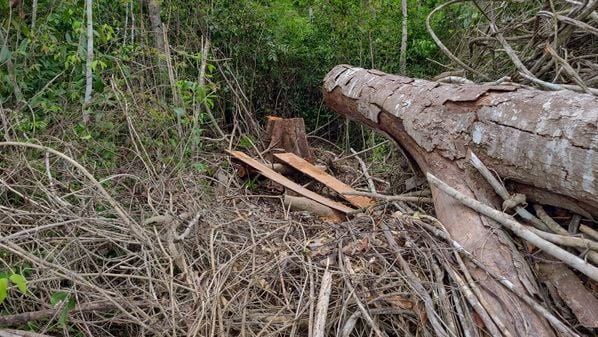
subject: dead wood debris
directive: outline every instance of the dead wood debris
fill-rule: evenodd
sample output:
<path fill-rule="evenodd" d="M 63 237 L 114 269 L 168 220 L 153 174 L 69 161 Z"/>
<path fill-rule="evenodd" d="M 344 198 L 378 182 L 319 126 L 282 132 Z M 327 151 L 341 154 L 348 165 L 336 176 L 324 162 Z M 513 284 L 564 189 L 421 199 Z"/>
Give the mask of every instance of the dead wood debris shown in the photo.
<path fill-rule="evenodd" d="M 597 95 L 598 46 L 595 42 L 598 30 L 596 26 L 596 13 L 598 1 L 578 1 L 558 0 L 546 2 L 534 2 L 475 1 L 451 0 L 440 5 L 427 16 L 427 29 L 443 53 L 448 56 L 458 69 L 437 78 L 440 82 L 463 83 L 470 81 L 462 76 L 469 76 L 473 79 L 486 81 L 507 75 L 515 81 L 537 86 L 545 90 L 568 90 Z M 481 20 L 467 28 L 459 46 L 453 51 L 449 50 L 437 36 L 433 30 L 430 21 L 442 9 L 463 2 L 472 4 L 481 15 Z"/>
<path fill-rule="evenodd" d="M 371 334 L 381 336 L 462 336 L 505 335 L 506 331 L 487 303 L 480 302 L 475 284 L 462 260 L 475 260 L 452 239 L 437 220 L 421 211 L 407 213 L 397 200 L 416 208 L 429 191 L 416 191 L 360 210 L 341 223 L 331 224 L 303 212 L 287 212 L 281 197 L 245 187 L 231 167 L 220 169 L 214 192 L 207 192 L 194 175 L 159 181 L 136 177 L 134 186 L 122 181 L 117 185 L 131 194 L 105 199 L 103 192 L 80 183 L 81 176 L 57 164 L 52 154 L 47 170 L 32 169 L 38 162 L 26 158 L 21 150 L 13 150 L 10 156 L 0 155 L 6 164 L 0 171 L 1 262 L 7 266 L 28 266 L 29 296 L 25 297 L 11 290 L 3 306 L 11 315 L 2 317 L 2 327 L 23 328 L 24 319 L 44 326 L 43 335 L 62 335 L 55 309 L 49 305 L 49 298 L 59 290 L 75 297 L 77 306 L 68 312 L 70 328 L 95 336 L 109 336 L 126 330 L 131 337 L 152 334 L 168 336 L 193 335 L 216 336 L 362 336 Z M 529 297 L 525 300 L 565 335 L 581 335 L 589 332 L 577 324 L 593 322 L 587 311 L 571 308 L 574 314 L 559 314 L 559 308 Z M 565 294 L 569 282 L 548 278 L 552 288 L 557 287 L 567 310 L 567 300 L 591 289 L 590 281 L 580 278 L 575 294 Z M 52 189 L 47 187 L 48 169 L 58 181 Z M 362 166 L 354 162 L 355 172 L 358 176 Z M 131 231 L 130 219 L 134 219 L 137 231 Z M 361 177 L 361 187 L 368 187 L 366 178 Z M 45 157 L 40 155 L 39 163 L 44 167 Z M 120 206 L 118 210 L 109 208 L 114 202 Z"/>

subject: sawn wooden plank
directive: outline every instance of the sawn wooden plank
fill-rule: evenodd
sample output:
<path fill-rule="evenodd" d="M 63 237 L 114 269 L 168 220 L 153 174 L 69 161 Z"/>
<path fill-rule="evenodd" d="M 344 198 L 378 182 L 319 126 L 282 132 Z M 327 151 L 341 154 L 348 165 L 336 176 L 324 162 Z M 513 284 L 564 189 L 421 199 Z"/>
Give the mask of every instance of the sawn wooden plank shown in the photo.
<path fill-rule="evenodd" d="M 226 150 L 226 152 L 246 164 L 256 169 L 259 173 L 277 183 L 299 194 L 315 201 L 331 208 L 347 214 L 355 210 L 354 209 L 324 197 L 301 186 L 278 173 L 240 151 L 232 151 Z"/>
<path fill-rule="evenodd" d="M 335 191 L 341 195 L 346 200 L 356 207 L 363 208 L 373 205 L 374 201 L 368 197 L 352 195 L 346 195 L 346 193 L 355 192 L 355 190 L 348 185 L 334 177 L 328 174 L 321 169 L 313 165 L 302 158 L 292 153 L 278 153 L 273 155 L 284 163 L 307 175 Z"/>

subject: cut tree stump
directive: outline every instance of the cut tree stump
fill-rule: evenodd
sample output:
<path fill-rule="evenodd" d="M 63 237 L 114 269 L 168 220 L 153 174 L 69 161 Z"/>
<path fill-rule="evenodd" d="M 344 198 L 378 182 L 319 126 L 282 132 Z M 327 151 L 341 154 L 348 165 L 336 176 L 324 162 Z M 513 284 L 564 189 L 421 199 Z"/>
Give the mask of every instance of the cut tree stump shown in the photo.
<path fill-rule="evenodd" d="M 268 146 L 268 148 L 273 150 L 282 149 L 282 152 L 288 152 L 293 153 L 300 157 L 314 164 L 315 159 L 308 143 L 305 128 L 304 120 L 301 118 L 283 118 L 272 116 L 268 116 L 267 119 L 266 136 L 267 138 L 265 142 Z"/>
<path fill-rule="evenodd" d="M 338 65 L 326 75 L 323 86 L 325 103 L 337 112 L 364 124 L 396 141 L 411 155 L 423 172 L 429 172 L 460 192 L 501 210 L 501 202 L 487 182 L 467 164 L 466 151 L 471 150 L 490 168 L 506 179 L 533 187 L 528 193 L 539 192 L 532 197 L 539 201 L 548 194 L 555 200 L 564 196 L 569 200 L 576 200 L 586 214 L 597 217 L 598 197 L 598 97 L 566 91 L 546 92 L 513 85 L 461 85 L 445 84 L 387 74 L 376 70 L 368 70 L 347 65 Z M 437 217 L 446 226 L 452 237 L 473 254 L 493 272 L 506 278 L 517 288 L 534 297 L 538 294 L 537 284 L 528 264 L 507 235 L 498 224 L 468 208 L 433 187 L 432 191 Z M 481 284 L 484 297 L 513 336 L 556 336 L 546 320 L 481 270 L 470 263 L 470 271 L 475 280 Z"/>

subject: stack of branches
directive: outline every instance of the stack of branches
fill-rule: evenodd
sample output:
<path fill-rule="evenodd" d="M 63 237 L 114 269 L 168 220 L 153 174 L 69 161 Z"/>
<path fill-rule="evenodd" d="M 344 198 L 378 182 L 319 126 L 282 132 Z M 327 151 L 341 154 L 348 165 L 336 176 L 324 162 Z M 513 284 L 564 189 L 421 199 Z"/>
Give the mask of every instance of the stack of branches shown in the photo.
<path fill-rule="evenodd" d="M 248 191 L 240 184 L 220 185 L 221 196 L 202 202 L 205 187 L 192 176 L 155 182 L 150 173 L 117 175 L 98 181 L 81 165 L 63 153 L 40 145 L 17 143 L 0 143 L 2 166 L 0 170 L 0 253 L 1 272 L 23 274 L 28 282 L 25 295 L 9 287 L 0 322 L 0 335 L 32 335 L 31 330 L 38 336 L 82 334 L 90 336 L 145 335 L 265 336 L 324 335 L 346 336 L 365 335 L 373 329 L 380 335 L 434 335 L 434 327 L 428 322 L 447 321 L 457 335 L 462 335 L 457 324 L 457 315 L 465 315 L 466 330 L 474 330 L 475 324 L 462 293 L 449 284 L 455 267 L 448 259 L 449 249 L 410 221 L 364 215 L 334 227 L 301 213 L 285 214 L 281 198 L 265 199 L 243 194 Z M 236 175 L 232 171 L 227 173 L 232 181 Z M 60 301 L 52 301 L 60 293 Z M 110 191 L 103 187 L 112 184 Z"/>
<path fill-rule="evenodd" d="M 515 81 L 535 85 L 546 90 L 559 90 L 566 89 L 598 95 L 598 12 L 598 1 L 593 0 L 579 1 L 570 0 L 530 1 L 491 1 L 475 0 L 471 2 L 481 14 L 479 22 L 466 31 L 468 35 L 453 53 L 440 40 L 432 29 L 430 23 L 431 18 L 439 11 L 452 4 L 470 1 L 460 0 L 452 0 L 436 8 L 427 18 L 427 29 L 441 49 L 460 69 L 439 75 L 437 79 L 461 82 L 465 81 L 465 74 L 477 80 L 489 81 L 501 77 Z"/>
<path fill-rule="evenodd" d="M 231 166 L 221 172 L 229 177 L 228 184 L 216 188 L 218 195 L 206 195 L 206 184 L 193 176 L 157 180 L 150 172 L 113 176 L 97 182 L 83 166 L 64 154 L 38 145 L 2 145 L 0 176 L 1 272 L 19 272 L 27 277 L 27 296 L 9 288 L 0 319 L 0 327 L 15 330 L 33 330 L 44 335 L 141 336 L 151 334 L 167 336 L 193 335 L 216 336 L 363 336 L 373 334 L 379 336 L 483 336 L 486 330 L 497 337 L 502 329 L 476 295 L 480 286 L 471 278 L 463 260 L 475 258 L 459 246 L 435 218 L 424 215 L 390 214 L 392 206 L 374 213 L 359 214 L 350 221 L 337 225 L 324 223 L 304 213 L 286 213 L 282 198 L 250 195 L 245 187 L 238 182 Z M 68 294 L 60 302 L 50 303 L 56 293 Z"/>

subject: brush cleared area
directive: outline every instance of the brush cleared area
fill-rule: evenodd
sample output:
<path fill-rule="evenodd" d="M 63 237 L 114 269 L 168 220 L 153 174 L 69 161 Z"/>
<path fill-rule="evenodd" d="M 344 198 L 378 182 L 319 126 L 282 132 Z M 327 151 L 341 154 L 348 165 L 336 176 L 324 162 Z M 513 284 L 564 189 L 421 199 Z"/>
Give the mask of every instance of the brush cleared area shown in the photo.
<path fill-rule="evenodd" d="M 427 229 L 437 226 L 428 216 L 422 219 L 394 214 L 384 206 L 372 213 L 361 213 L 350 221 L 338 224 L 326 223 L 305 212 L 287 212 L 280 196 L 254 194 L 245 187 L 225 157 L 212 155 L 212 162 L 220 166 L 218 175 L 227 177 L 229 185 L 207 177 L 181 173 L 168 179 L 152 176 L 151 170 L 142 174 L 120 174 L 93 180 L 69 156 L 3 143 L 2 148 L 2 188 L 0 214 L 3 235 L 0 241 L 3 263 L 17 268 L 28 280 L 26 296 L 11 288 L 5 304 L 8 312 L 19 313 L 0 317 L 0 325 L 7 327 L 33 327 L 40 333 L 56 332 L 93 335 L 204 335 L 287 336 L 324 335 L 357 336 L 372 331 L 393 331 L 398 335 L 433 334 L 427 315 L 436 315 L 456 330 L 455 319 L 466 319 L 471 330 L 475 325 L 461 291 L 451 283 L 450 275 L 459 270 L 459 265 L 452 261 L 450 244 L 433 236 Z M 421 288 L 433 296 L 433 303 L 424 303 L 417 292 Z M 49 300 L 58 293 L 67 294 L 63 300 L 51 305 Z M 358 167 L 354 158 L 345 159 Z"/>

